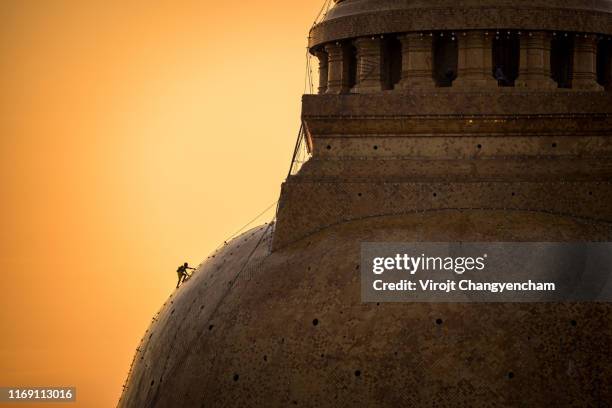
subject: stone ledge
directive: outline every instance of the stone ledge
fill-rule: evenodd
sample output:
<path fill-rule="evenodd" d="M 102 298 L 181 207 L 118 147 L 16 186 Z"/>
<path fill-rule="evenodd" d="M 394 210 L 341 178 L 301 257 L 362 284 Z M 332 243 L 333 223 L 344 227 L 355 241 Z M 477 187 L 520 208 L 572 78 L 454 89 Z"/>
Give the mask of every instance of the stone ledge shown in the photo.
<path fill-rule="evenodd" d="M 455 4 L 443 6 L 423 6 L 419 8 L 372 11 L 325 20 L 312 28 L 309 38 L 309 47 L 314 48 L 329 42 L 374 35 L 426 31 L 452 31 L 494 29 L 523 30 L 535 30 L 590 33 L 612 35 L 612 12 L 565 8 L 552 8 L 545 5 L 535 6 L 524 5 L 520 7 L 510 5 L 492 6 L 459 7 Z"/>
<path fill-rule="evenodd" d="M 423 182 L 510 181 L 553 182 L 561 180 L 570 181 L 594 181 L 606 182 L 612 180 L 612 157 L 586 158 L 566 158 L 533 157 L 529 158 L 462 159 L 415 159 L 407 158 L 367 159 L 353 158 L 308 160 L 297 174 L 289 178 L 289 182 L 331 182 L 346 183 L 375 182 L 382 183 L 405 182 L 417 180 Z"/>
<path fill-rule="evenodd" d="M 458 117 L 473 115 L 495 115 L 507 117 L 522 115 L 527 118 L 542 115 L 559 115 L 567 117 L 596 114 L 606 118 L 612 115 L 612 92 L 558 92 L 554 91 L 544 92 L 507 92 L 503 91 L 495 92 L 432 92 L 408 93 L 391 91 L 365 95 L 356 94 L 336 95 L 302 95 L 302 117 L 383 117 L 395 118 L 399 116 L 429 115 L 433 117 L 449 116 Z"/>
<path fill-rule="evenodd" d="M 608 182 L 452 182 L 407 182 L 399 183 L 387 182 L 351 183 L 329 182 L 296 182 L 291 180 L 283 183 L 274 240 L 274 248 L 282 247 L 325 227 L 353 220 L 382 216 L 445 210 L 500 210 L 509 212 L 520 211 L 554 214 L 565 217 L 585 219 L 596 224 L 612 226 L 612 209 L 608 203 L 612 201 L 612 183 Z"/>

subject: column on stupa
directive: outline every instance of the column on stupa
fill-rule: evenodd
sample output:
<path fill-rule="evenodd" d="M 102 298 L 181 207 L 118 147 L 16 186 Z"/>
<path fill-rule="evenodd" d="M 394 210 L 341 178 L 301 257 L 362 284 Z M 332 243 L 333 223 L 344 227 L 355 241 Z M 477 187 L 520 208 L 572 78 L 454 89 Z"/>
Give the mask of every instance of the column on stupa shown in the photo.
<path fill-rule="evenodd" d="M 430 89 L 436 86 L 433 76 L 433 38 L 430 34 L 416 33 L 410 33 L 399 37 L 402 45 L 402 70 L 401 79 L 396 88 L 406 90 L 415 90 Z"/>
<path fill-rule="evenodd" d="M 604 72 L 605 90 L 612 93 L 612 41 L 606 40 L 605 47 L 603 47 L 605 53 Z"/>
<path fill-rule="evenodd" d="M 556 82 L 551 78 L 550 63 L 551 46 L 552 36 L 546 32 L 530 32 L 522 35 L 520 41 L 520 63 L 519 76 L 516 81 L 516 87 L 520 87 L 546 89 L 553 89 L 557 88 Z"/>
<path fill-rule="evenodd" d="M 609 49 L 608 47 L 607 60 L 605 66 L 605 75 L 606 81 L 605 90 L 609 92 L 612 92 L 612 46 L 608 45 Z"/>
<path fill-rule="evenodd" d="M 580 34 L 575 38 L 574 45 L 574 60 L 572 84 L 573 89 L 598 91 L 596 90 L 603 90 L 603 87 L 597 83 L 597 65 L 596 61 L 597 55 L 597 39 L 595 35 L 585 34 Z"/>
<path fill-rule="evenodd" d="M 328 53 L 323 50 L 318 50 L 314 52 L 319 62 L 319 79 L 318 94 L 324 94 L 327 92 L 328 84 Z"/>
<path fill-rule="evenodd" d="M 378 37 L 364 37 L 356 39 L 354 42 L 357 52 L 357 85 L 353 88 L 353 92 L 358 93 L 371 93 L 383 91 L 383 83 L 381 66 L 382 62 L 382 39 L 379 35 Z"/>
<path fill-rule="evenodd" d="M 464 89 L 490 89 L 497 88 L 498 84 L 493 76 L 492 57 L 492 46 L 493 36 L 487 32 L 479 31 L 468 31 L 458 36 L 458 73 L 457 78 L 453 83 L 453 87 Z"/>
<path fill-rule="evenodd" d="M 349 92 L 349 69 L 347 60 L 345 57 L 345 46 L 338 42 L 325 45 L 325 51 L 328 55 L 328 74 L 327 89 L 326 93 L 331 94 L 337 94 Z"/>

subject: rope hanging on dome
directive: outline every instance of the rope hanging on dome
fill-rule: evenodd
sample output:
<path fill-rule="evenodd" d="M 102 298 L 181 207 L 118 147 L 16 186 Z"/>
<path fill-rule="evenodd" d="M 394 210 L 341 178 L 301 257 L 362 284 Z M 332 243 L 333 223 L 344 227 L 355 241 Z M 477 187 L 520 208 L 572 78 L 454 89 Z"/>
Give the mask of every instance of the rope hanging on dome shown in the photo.
<path fill-rule="evenodd" d="M 314 94 L 314 88 L 312 76 L 312 67 L 311 60 L 312 56 L 309 49 L 309 47 L 307 44 L 306 51 L 306 69 L 304 90 L 304 94 Z M 333 0 L 325 0 L 311 27 L 311 31 L 314 26 L 322 21 L 326 16 L 333 3 Z M 307 38 L 310 40 L 310 37 Z"/>
<path fill-rule="evenodd" d="M 293 153 L 288 174 L 288 178 L 293 172 L 293 170 L 294 166 L 301 142 L 303 135 L 303 122 L 300 126 Z"/>
<path fill-rule="evenodd" d="M 317 24 L 323 19 L 324 19 L 328 12 L 331 7 L 332 0 L 325 0 L 322 6 L 313 23 L 312 26 L 313 27 Z"/>
<path fill-rule="evenodd" d="M 303 164 L 309 159 L 311 154 L 309 145 L 306 143 L 306 130 L 303 122 L 300 127 L 296 141 L 292 158 L 287 178 L 288 177 L 294 175 L 298 172 Z"/>
<path fill-rule="evenodd" d="M 269 205 L 265 210 L 261 212 L 254 218 L 248 222 L 246 224 L 224 241 L 224 244 L 225 244 L 235 237 L 250 225 L 257 220 L 267 212 L 273 207 L 277 205 L 278 201 L 278 200 Z M 222 246 L 221 244 L 217 249 Z"/>
<path fill-rule="evenodd" d="M 302 153 L 304 149 L 302 148 L 305 135 L 303 122 L 300 126 L 292 158 L 288 176 L 300 169 L 295 168 L 297 164 L 301 164 L 306 161 L 308 157 L 304 158 Z M 311 55 L 307 46 L 306 49 L 306 69 L 305 88 L 304 93 L 313 93 L 312 67 L 310 61 Z M 216 248 L 216 251 L 241 232 L 248 226 L 258 219 L 274 206 L 276 206 L 278 211 L 278 200 L 277 200 L 237 231 L 225 240 L 223 244 Z M 316 25 L 319 20 L 325 17 L 331 6 L 332 0 L 325 0 L 312 26 Z M 309 156 L 308 152 L 305 156 Z"/>
<path fill-rule="evenodd" d="M 312 76 L 312 71 L 311 60 L 312 56 L 307 46 L 306 48 L 306 68 L 304 88 L 304 94 L 312 94 L 314 91 Z"/>

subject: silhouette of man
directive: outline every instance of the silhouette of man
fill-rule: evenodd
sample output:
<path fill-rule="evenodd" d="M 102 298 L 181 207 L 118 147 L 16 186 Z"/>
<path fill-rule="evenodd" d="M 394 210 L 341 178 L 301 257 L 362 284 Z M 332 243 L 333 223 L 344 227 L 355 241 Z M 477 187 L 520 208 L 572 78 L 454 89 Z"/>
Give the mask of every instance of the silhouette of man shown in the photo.
<path fill-rule="evenodd" d="M 454 70 L 449 68 L 445 72 L 445 77 L 448 82 L 452 82 L 455 78 L 455 74 Z"/>
<path fill-rule="evenodd" d="M 182 284 L 189 275 L 187 271 L 188 270 L 195 270 L 195 268 L 189 267 L 188 263 L 186 261 L 184 264 L 179 266 L 177 270 L 178 280 L 176 287 L 177 289 Z"/>
<path fill-rule="evenodd" d="M 501 85 L 505 85 L 504 86 L 508 84 L 508 80 L 504 73 L 503 68 L 504 67 L 498 66 L 495 72 L 495 77 Z"/>

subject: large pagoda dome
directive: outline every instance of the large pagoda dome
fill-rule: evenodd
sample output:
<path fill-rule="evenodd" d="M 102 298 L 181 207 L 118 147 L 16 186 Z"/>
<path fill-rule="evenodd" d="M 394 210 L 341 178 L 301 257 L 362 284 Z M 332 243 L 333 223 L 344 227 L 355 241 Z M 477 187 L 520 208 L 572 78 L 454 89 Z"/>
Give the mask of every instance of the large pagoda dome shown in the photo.
<path fill-rule="evenodd" d="M 320 61 L 318 95 L 303 95 L 303 141 L 312 157 L 283 183 L 275 222 L 240 235 L 205 260 L 192 277 L 168 300 L 145 335 L 136 355 L 119 407 L 542 407 L 607 406 L 612 399 L 612 309 L 609 303 L 362 303 L 360 288 L 360 242 L 563 242 L 612 241 L 612 0 L 342 0 L 310 32 L 310 50 Z"/>

